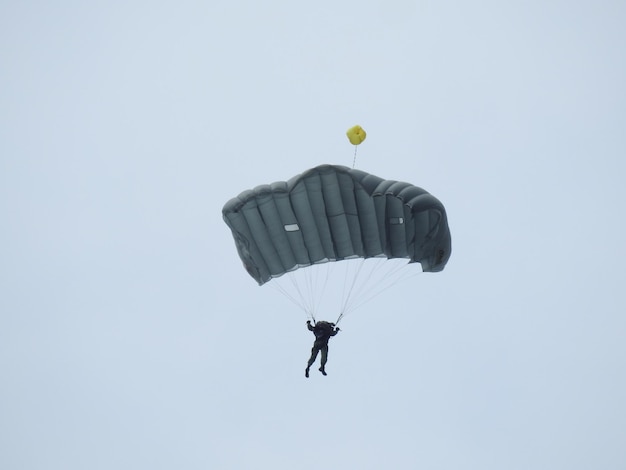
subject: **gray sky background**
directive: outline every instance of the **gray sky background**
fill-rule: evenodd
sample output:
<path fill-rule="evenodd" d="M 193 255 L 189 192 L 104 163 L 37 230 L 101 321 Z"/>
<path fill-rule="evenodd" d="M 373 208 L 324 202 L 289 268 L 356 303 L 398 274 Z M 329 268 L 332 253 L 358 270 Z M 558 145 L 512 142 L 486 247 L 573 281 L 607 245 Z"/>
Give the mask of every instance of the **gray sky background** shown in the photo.
<path fill-rule="evenodd" d="M 378 1 L 292 1 L 62 2 L 0 1 L 0 469 L 390 469 L 626 469 L 626 303 L 624 299 L 626 130 L 626 4 L 622 1 Z M 331 341 L 329 376 L 302 376 L 313 338 L 304 326 L 305 316 L 272 288 L 259 288 L 243 269 L 221 214 L 222 204 L 245 189 L 290 177 L 322 162 L 351 166 L 353 149 L 343 133 L 358 122 L 369 134 L 359 151 L 357 167 L 385 178 L 409 181 L 430 191 L 447 206 L 454 251 L 446 270 L 396 286 L 345 319 L 342 333 Z"/>

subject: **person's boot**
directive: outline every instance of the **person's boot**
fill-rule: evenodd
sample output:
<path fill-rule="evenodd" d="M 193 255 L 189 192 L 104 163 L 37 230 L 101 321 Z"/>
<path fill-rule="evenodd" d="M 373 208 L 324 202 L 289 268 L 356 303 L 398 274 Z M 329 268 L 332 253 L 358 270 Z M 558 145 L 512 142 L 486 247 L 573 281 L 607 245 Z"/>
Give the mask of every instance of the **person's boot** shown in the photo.
<path fill-rule="evenodd" d="M 309 375 L 309 368 L 308 366 L 305 370 L 305 377 L 307 377 L 308 379 Z"/>
<path fill-rule="evenodd" d="M 324 366 L 323 366 L 319 368 L 319 370 L 325 377 L 327 374 L 325 371 L 325 370 Z"/>

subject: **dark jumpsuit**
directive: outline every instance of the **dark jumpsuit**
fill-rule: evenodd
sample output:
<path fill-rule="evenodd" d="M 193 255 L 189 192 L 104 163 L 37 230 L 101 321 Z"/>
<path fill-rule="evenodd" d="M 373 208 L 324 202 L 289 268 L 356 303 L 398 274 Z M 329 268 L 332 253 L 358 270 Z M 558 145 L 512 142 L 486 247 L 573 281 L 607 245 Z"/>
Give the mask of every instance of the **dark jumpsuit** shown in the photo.
<path fill-rule="evenodd" d="M 324 370 L 327 361 L 328 349 L 328 342 L 331 336 L 335 336 L 338 332 L 333 325 L 327 322 L 317 322 L 315 326 L 313 326 L 309 323 L 307 323 L 307 328 L 314 333 L 316 338 L 311 351 L 311 356 L 308 361 L 307 366 L 307 371 L 315 361 L 319 352 L 321 351 L 321 366 L 320 370 Z"/>

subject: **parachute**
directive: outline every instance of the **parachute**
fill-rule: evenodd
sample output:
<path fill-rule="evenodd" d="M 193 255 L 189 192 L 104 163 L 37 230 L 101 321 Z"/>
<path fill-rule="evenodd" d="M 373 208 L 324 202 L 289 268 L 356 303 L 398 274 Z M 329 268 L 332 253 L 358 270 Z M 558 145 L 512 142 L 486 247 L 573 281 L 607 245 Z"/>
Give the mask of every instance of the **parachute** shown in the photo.
<path fill-rule="evenodd" d="M 227 202 L 223 208 L 223 219 L 231 230 L 239 256 L 250 276 L 260 285 L 291 272 L 324 263 L 363 258 L 407 259 L 409 263 L 420 263 L 423 272 L 438 272 L 443 270 L 451 254 L 451 238 L 445 208 L 440 201 L 423 189 L 404 182 L 389 180 L 344 166 L 324 164 L 310 169 L 286 181 L 281 181 L 247 190 Z"/>

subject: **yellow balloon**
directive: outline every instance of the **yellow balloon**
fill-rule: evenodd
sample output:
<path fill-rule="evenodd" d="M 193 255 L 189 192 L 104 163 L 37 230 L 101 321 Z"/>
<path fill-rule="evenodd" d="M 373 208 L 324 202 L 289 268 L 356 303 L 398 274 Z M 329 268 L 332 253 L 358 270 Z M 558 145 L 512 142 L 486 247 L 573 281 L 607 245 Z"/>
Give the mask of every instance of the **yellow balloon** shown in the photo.
<path fill-rule="evenodd" d="M 360 125 L 356 125 L 347 130 L 346 134 L 350 142 L 354 145 L 359 145 L 364 141 L 366 137 L 366 132 Z"/>

